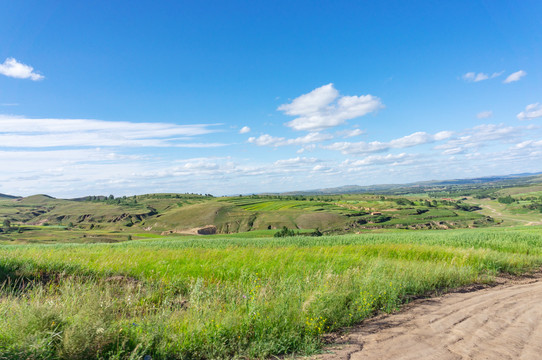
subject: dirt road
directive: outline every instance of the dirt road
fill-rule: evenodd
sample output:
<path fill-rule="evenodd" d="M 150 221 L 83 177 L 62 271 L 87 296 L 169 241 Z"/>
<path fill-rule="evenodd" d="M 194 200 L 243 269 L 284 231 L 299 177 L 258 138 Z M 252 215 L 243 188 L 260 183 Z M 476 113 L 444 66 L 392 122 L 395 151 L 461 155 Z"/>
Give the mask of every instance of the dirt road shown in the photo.
<path fill-rule="evenodd" d="M 542 359 L 542 278 L 537 274 L 535 277 L 519 280 L 509 280 L 497 286 L 476 291 L 451 293 L 440 297 L 418 301 L 408 306 L 398 313 L 384 316 L 367 321 L 340 340 L 343 344 L 328 348 L 325 354 L 313 357 L 320 360 L 401 359 Z"/>
<path fill-rule="evenodd" d="M 542 221 L 540 220 L 533 219 L 533 215 L 525 214 L 520 214 L 504 213 L 495 208 L 489 204 L 478 204 L 478 202 L 468 202 L 471 204 L 476 205 L 480 205 L 483 209 L 489 211 L 485 213 L 479 210 L 478 212 L 485 215 L 489 215 L 498 220 L 505 220 L 505 224 L 509 225 L 514 224 L 520 225 L 523 224 L 529 226 L 542 225 Z M 535 219 L 538 216 L 534 215 Z"/>

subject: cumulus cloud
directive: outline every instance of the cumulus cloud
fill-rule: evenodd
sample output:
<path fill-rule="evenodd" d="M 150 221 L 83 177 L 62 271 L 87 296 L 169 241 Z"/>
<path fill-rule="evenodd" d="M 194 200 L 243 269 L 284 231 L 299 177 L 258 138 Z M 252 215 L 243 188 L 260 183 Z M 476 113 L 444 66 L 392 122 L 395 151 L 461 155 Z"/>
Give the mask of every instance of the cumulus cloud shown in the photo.
<path fill-rule="evenodd" d="M 247 126 L 243 126 L 239 131 L 240 134 L 244 134 L 249 132 L 251 131 L 250 127 Z"/>
<path fill-rule="evenodd" d="M 452 136 L 452 132 L 447 131 L 443 131 L 436 134 L 429 134 L 425 132 L 418 132 L 396 139 L 386 142 L 375 141 L 371 142 L 338 142 L 322 147 L 326 149 L 339 151 L 344 154 L 353 155 L 359 155 L 387 151 L 391 149 L 402 148 L 406 148 L 444 140 Z"/>
<path fill-rule="evenodd" d="M 518 81 L 523 77 L 527 75 L 527 74 L 525 71 L 521 70 L 518 71 L 513 73 L 508 76 L 503 82 L 504 83 L 509 83 Z"/>
<path fill-rule="evenodd" d="M 275 137 L 268 134 L 264 134 L 258 137 L 250 137 L 247 142 L 260 146 L 271 146 L 275 147 L 291 145 L 301 145 L 313 143 L 320 142 L 332 139 L 334 135 L 328 134 L 324 134 L 317 132 L 311 132 L 304 136 L 291 139 L 287 139 L 283 137 Z"/>
<path fill-rule="evenodd" d="M 465 81 L 472 82 L 479 82 L 481 81 L 495 78 L 501 75 L 504 72 L 496 72 L 490 75 L 490 74 L 483 73 L 467 72 L 462 77 Z"/>
<path fill-rule="evenodd" d="M 475 116 L 479 119 L 484 119 L 492 117 L 493 113 L 492 111 L 484 111 L 480 112 Z"/>
<path fill-rule="evenodd" d="M 517 117 L 520 120 L 531 120 L 537 118 L 542 117 L 542 105 L 539 103 L 535 103 L 526 106 L 526 109 L 518 114 Z"/>
<path fill-rule="evenodd" d="M 215 147 L 221 144 L 189 143 L 183 142 L 199 135 L 204 135 L 217 132 L 216 125 L 206 124 L 182 125 L 163 123 L 140 123 L 121 121 L 109 121 L 82 119 L 33 119 L 11 116 L 0 116 L 0 144 L 4 147 L 68 147 L 119 146 L 137 147 L 141 146 L 160 147 Z"/>
<path fill-rule="evenodd" d="M 7 58 L 4 63 L 0 64 L 0 74 L 10 77 L 24 79 L 30 79 L 34 81 L 43 80 L 44 76 L 34 72 L 34 68 L 28 65 L 19 62 L 13 58 Z"/>
<path fill-rule="evenodd" d="M 377 110 L 384 107 L 380 99 L 371 95 L 349 96 L 340 96 L 338 91 L 334 87 L 332 83 L 330 83 L 298 97 L 288 104 L 283 104 L 277 109 L 291 116 L 298 116 L 293 120 L 284 124 L 295 130 L 316 131 L 337 126 L 342 124 L 351 119 L 357 118 Z"/>

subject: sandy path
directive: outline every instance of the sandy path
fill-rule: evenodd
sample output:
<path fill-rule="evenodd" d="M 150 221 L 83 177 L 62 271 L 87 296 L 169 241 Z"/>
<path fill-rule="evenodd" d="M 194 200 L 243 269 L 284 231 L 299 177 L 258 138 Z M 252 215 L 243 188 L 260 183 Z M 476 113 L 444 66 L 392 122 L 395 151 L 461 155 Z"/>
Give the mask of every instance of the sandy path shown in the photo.
<path fill-rule="evenodd" d="M 341 359 L 355 360 L 367 359 L 542 359 L 542 278 L 538 275 L 534 278 L 506 282 L 497 286 L 476 291 L 448 294 L 440 297 L 418 301 L 409 305 L 401 312 L 390 315 L 386 315 L 367 321 L 342 339 L 343 344 L 327 349 L 326 353 L 313 358 L 322 360 Z"/>

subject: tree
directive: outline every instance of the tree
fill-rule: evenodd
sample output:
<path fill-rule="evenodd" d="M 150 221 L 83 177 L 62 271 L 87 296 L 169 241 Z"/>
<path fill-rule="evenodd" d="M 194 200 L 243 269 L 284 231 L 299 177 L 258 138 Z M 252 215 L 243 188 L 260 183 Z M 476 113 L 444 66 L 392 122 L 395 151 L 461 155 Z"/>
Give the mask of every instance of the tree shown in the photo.
<path fill-rule="evenodd" d="M 286 237 L 295 236 L 295 232 L 294 231 L 289 229 L 285 226 L 283 226 L 283 228 L 279 231 L 274 234 L 274 237 Z"/>
<path fill-rule="evenodd" d="M 11 223 L 9 219 L 4 219 L 3 222 L 3 227 L 2 225 L 4 232 L 9 232 L 9 231 L 11 228 Z"/>
<path fill-rule="evenodd" d="M 316 237 L 322 236 L 324 234 L 318 229 L 320 228 L 316 228 L 315 231 L 314 231 L 309 235 Z"/>
<path fill-rule="evenodd" d="M 516 200 L 509 195 L 505 197 L 499 197 L 498 200 L 499 203 L 508 204 L 512 204 Z"/>

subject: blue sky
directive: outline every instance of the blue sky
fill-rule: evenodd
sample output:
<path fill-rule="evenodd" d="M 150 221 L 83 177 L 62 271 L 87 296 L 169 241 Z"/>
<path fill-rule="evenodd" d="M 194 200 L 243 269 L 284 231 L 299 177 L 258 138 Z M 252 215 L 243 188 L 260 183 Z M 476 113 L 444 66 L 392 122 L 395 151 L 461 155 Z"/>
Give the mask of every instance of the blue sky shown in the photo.
<path fill-rule="evenodd" d="M 542 171 L 542 3 L 538 1 L 379 1 L 165 1 L 161 2 L 141 1 L 22 1 L 1 1 L 0 30 L 0 193 L 23 195 L 42 193 L 63 197 L 102 194 L 126 195 L 155 192 L 197 192 L 217 195 L 312 189 L 350 184 L 401 183 L 416 181 Z"/>

